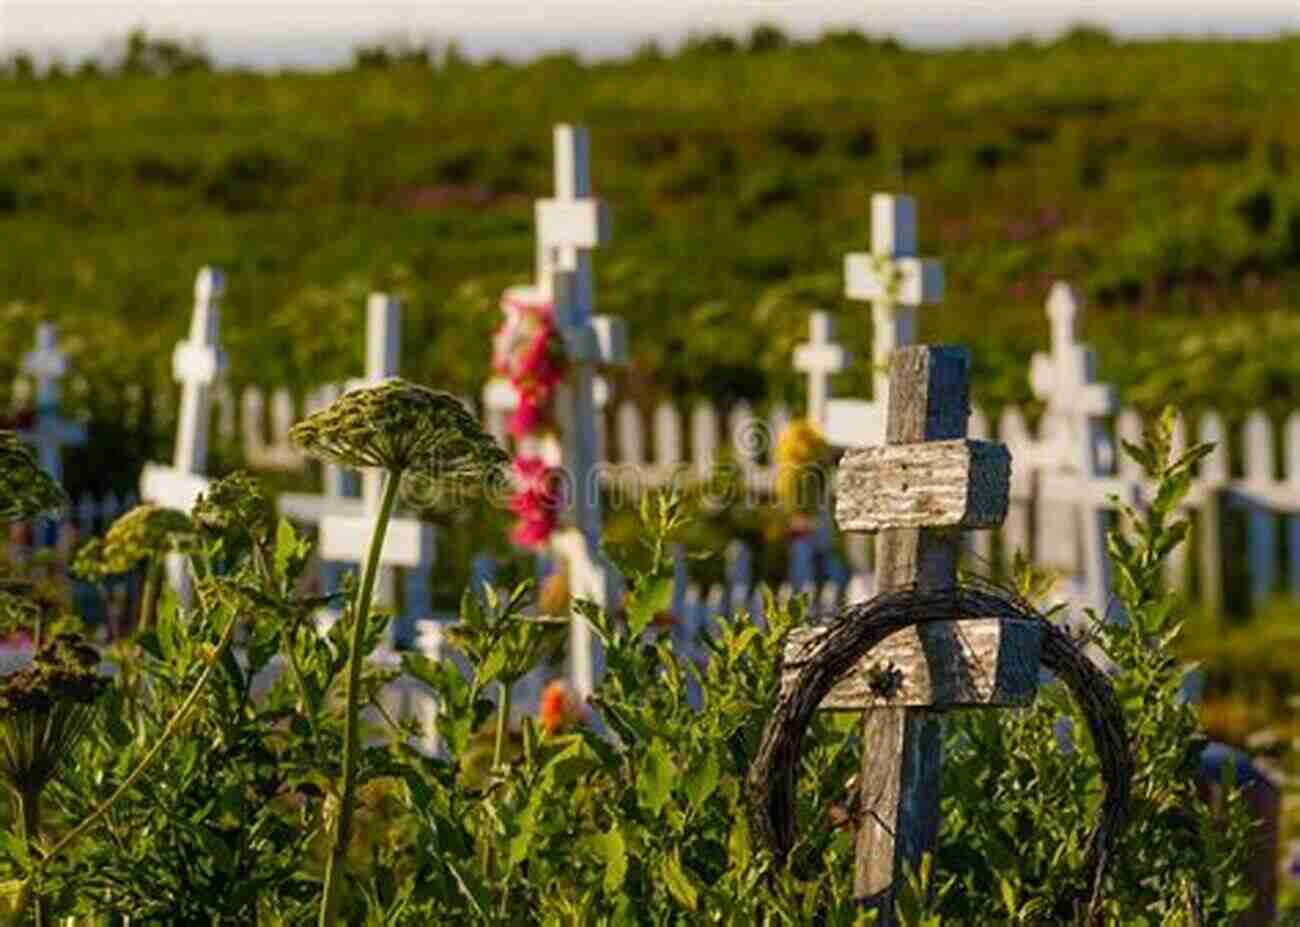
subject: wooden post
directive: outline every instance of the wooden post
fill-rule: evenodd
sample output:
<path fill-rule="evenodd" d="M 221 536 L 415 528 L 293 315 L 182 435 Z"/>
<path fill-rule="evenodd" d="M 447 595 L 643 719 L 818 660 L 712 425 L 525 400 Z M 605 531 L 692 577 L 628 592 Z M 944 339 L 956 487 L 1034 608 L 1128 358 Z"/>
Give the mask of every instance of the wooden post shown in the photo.
<path fill-rule="evenodd" d="M 1024 705 L 1036 691 L 1042 628 L 1034 623 L 993 619 L 930 622 L 892 634 L 838 682 L 821 704 L 829 710 L 866 709 L 854 892 L 866 909 L 878 911 L 881 927 L 895 924 L 894 904 L 906 867 L 916 867 L 937 843 L 942 740 L 941 711 L 959 706 Z M 920 346 L 897 351 L 892 358 L 886 446 L 849 452 L 839 470 L 837 520 L 844 531 L 879 531 L 877 555 L 878 593 L 909 589 L 931 592 L 955 588 L 962 529 L 996 528 L 1007 514 L 1011 459 L 1004 445 L 967 439 L 969 354 L 960 348 Z M 793 633 L 783 668 L 783 684 L 793 685 L 822 629 L 806 628 Z"/>
<path fill-rule="evenodd" d="M 860 776 L 860 796 L 865 814 L 857 836 L 855 890 L 858 897 L 879 910 L 881 927 L 894 923 L 894 899 L 904 864 L 918 865 L 926 852 L 933 852 L 937 842 L 942 731 L 938 714 L 918 708 L 888 708 L 865 712 L 863 734 L 866 749 Z M 924 349 L 898 352 L 891 370 L 887 444 L 905 444 L 965 437 L 969 407 L 967 375 L 969 361 L 964 352 L 939 349 Z M 892 528 L 881 532 L 877 542 L 877 593 L 883 593 L 914 585 L 926 591 L 955 585 L 960 543 L 956 532 L 923 528 Z M 921 632 L 923 642 L 945 632 L 942 628 Z"/>

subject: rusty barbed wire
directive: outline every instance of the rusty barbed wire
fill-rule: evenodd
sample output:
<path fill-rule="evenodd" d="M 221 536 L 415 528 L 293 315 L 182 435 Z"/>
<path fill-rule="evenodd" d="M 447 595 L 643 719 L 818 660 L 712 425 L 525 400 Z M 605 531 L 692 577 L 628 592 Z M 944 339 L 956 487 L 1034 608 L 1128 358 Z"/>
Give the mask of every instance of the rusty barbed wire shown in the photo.
<path fill-rule="evenodd" d="M 899 629 L 934 622 L 996 618 L 1039 623 L 1044 629 L 1040 663 L 1065 684 L 1085 715 L 1100 764 L 1105 790 L 1081 875 L 1087 889 L 1068 903 L 1086 923 L 1101 925 L 1103 880 L 1114 849 L 1127 824 L 1134 760 L 1129 745 L 1123 712 L 1108 677 L 1087 656 L 1077 641 L 1013 592 L 986 580 L 967 578 L 951 588 L 938 591 L 896 590 L 844 608 L 809 649 L 795 683 L 781 691 L 747 778 L 754 829 L 783 866 L 796 840 L 795 798 L 802 741 L 816 709 L 837 682 L 875 646 Z"/>

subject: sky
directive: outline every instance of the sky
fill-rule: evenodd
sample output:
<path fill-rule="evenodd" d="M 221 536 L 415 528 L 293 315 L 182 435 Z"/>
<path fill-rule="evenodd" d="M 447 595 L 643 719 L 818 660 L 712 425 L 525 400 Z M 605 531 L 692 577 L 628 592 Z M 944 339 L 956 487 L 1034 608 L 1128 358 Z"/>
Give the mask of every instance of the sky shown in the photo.
<path fill-rule="evenodd" d="M 1263 35 L 1300 30 L 1300 0 L 999 0 L 906 0 L 890 4 L 860 0 L 202 0 L 0 0 L 0 51 L 20 48 L 73 60 L 102 51 L 136 25 L 170 37 L 201 37 L 221 63 L 258 66 L 326 66 L 347 61 L 355 44 L 400 34 L 419 41 L 455 38 L 470 55 L 504 54 L 515 58 L 568 47 L 593 57 L 627 52 L 650 36 L 670 44 L 693 31 L 741 31 L 759 20 L 775 22 L 795 33 L 815 33 L 829 26 L 853 26 L 923 45 L 998 40 L 1025 33 L 1047 36 L 1076 21 L 1096 22 L 1124 35 L 1180 34 Z"/>

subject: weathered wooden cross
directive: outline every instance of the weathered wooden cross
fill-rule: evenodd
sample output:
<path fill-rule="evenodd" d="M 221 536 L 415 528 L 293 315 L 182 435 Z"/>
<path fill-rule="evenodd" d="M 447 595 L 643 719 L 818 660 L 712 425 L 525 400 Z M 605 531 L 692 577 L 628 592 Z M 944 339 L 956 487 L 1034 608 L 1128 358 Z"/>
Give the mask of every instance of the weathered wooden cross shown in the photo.
<path fill-rule="evenodd" d="M 362 475 L 362 511 L 351 511 L 351 505 L 329 504 L 319 513 L 320 523 L 319 555 L 323 561 L 362 563 L 368 551 L 371 537 L 381 504 L 384 473 L 372 468 Z M 381 556 L 381 571 L 376 586 L 376 601 L 388 605 L 396 602 L 396 566 L 423 574 L 430 569 L 434 556 L 434 534 L 432 526 L 415 518 L 395 517 L 390 520 Z M 348 383 L 349 390 L 374 385 L 399 374 L 400 356 L 400 302 L 386 294 L 372 293 L 367 305 L 366 378 Z"/>
<path fill-rule="evenodd" d="M 857 836 L 856 895 L 867 905 L 880 911 L 880 925 L 894 925 L 893 903 L 906 866 L 918 866 L 923 855 L 935 849 L 938 834 L 942 712 L 959 707 L 995 707 L 1026 704 L 1036 691 L 1041 628 L 1032 623 L 993 619 L 929 622 L 893 633 L 842 678 L 821 705 L 823 709 L 864 711 L 864 758 L 859 778 L 860 824 Z M 849 452 L 839 467 L 837 517 L 842 530 L 878 532 L 878 594 L 904 589 L 931 592 L 955 588 L 962 531 L 997 527 L 1007 512 L 1011 457 L 1003 445 L 967 439 L 969 354 L 962 348 L 919 346 L 898 350 L 891 359 L 887 444 Z M 791 636 L 782 676 L 786 685 L 792 685 L 823 629 L 806 628 Z"/>
<path fill-rule="evenodd" d="M 889 386 L 888 363 L 894 351 L 916 341 L 916 307 L 941 301 L 944 287 L 943 266 L 938 260 L 917 257 L 917 225 L 915 201 L 911 196 L 876 194 L 872 198 L 871 253 L 849 253 L 845 258 L 845 294 L 848 299 L 872 302 L 874 387 L 872 401 L 832 399 L 825 403 L 825 431 L 831 444 L 842 447 L 871 445 L 884 439 Z"/>
<path fill-rule="evenodd" d="M 183 386 L 172 467 L 147 464 L 142 472 L 140 494 L 142 499 L 188 512 L 210 483 L 207 477 L 207 454 L 212 402 L 212 387 L 224 371 L 225 357 L 219 342 L 219 307 L 224 288 L 224 279 L 220 270 L 212 266 L 200 269 L 195 285 L 195 300 L 188 339 L 177 344 L 173 356 L 173 378 Z M 189 601 L 190 579 L 180 555 L 170 555 L 167 562 L 169 580 L 183 602 Z"/>
<path fill-rule="evenodd" d="M 32 428 L 22 433 L 21 437 L 36 448 L 42 468 L 57 480 L 62 481 L 62 451 L 64 447 L 84 445 L 86 438 L 85 428 L 81 424 L 64 419 L 60 416 L 61 382 L 67 371 L 67 359 L 58 346 L 55 326 L 51 323 L 41 323 L 37 328 L 35 349 L 24 356 L 21 367 L 24 373 L 34 378 L 36 385 L 36 417 Z"/>

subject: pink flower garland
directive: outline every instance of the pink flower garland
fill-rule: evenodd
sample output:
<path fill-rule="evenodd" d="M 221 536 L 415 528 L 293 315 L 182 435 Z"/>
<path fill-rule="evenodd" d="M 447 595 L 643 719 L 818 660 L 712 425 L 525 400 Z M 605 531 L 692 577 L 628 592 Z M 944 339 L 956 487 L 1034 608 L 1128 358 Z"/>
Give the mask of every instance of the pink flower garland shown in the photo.
<path fill-rule="evenodd" d="M 508 296 L 501 304 L 507 318 L 494 337 L 494 368 L 515 387 L 519 402 L 508 423 L 509 431 L 517 441 L 554 429 L 553 403 L 556 388 L 563 379 L 566 368 L 564 345 L 553 319 L 552 305 L 548 302 L 531 302 Z M 518 519 L 512 533 L 513 542 L 535 550 L 544 547 L 557 525 L 560 500 L 545 462 L 537 456 L 519 456 L 513 464 L 518 488 L 508 504 Z"/>

